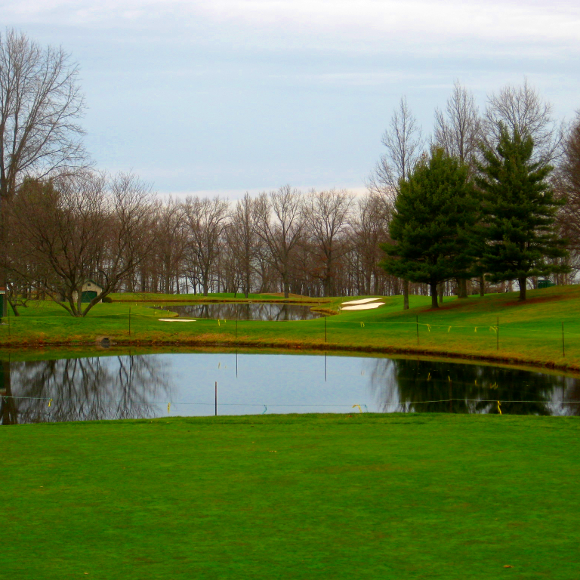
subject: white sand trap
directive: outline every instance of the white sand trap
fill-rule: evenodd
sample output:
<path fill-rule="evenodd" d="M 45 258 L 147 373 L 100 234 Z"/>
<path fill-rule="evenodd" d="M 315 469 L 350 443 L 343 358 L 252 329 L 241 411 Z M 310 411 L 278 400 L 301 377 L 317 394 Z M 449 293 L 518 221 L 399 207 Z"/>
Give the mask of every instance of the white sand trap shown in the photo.
<path fill-rule="evenodd" d="M 341 303 L 344 305 L 355 305 L 364 304 L 376 301 L 381 299 L 379 298 L 366 298 L 368 299 L 363 299 L 345 302 Z"/>
<path fill-rule="evenodd" d="M 354 305 L 341 308 L 342 311 L 346 311 L 365 310 L 375 309 L 385 304 L 381 302 L 382 303 L 362 304 Z"/>
<path fill-rule="evenodd" d="M 191 319 L 171 318 L 166 318 L 162 319 L 158 319 L 159 321 L 172 322 L 194 322 L 197 320 Z"/>

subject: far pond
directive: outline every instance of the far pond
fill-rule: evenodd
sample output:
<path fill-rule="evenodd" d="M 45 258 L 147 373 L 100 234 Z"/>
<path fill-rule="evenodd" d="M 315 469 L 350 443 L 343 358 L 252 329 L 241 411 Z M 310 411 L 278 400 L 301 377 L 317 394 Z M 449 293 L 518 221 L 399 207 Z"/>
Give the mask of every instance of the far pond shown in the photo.
<path fill-rule="evenodd" d="M 160 308 L 168 311 L 175 312 L 181 317 L 235 320 L 287 321 L 292 320 L 308 320 L 320 317 L 321 313 L 313 312 L 309 306 L 296 304 L 262 303 L 213 303 L 210 304 L 166 305 Z"/>
<path fill-rule="evenodd" d="M 3 357 L 0 378 L 1 424 L 32 422 L 213 415 L 215 411 L 215 383 L 218 383 L 218 414 L 225 415 L 269 413 L 422 412 L 530 414 L 547 415 L 580 415 L 580 382 L 577 378 L 509 368 L 424 360 L 327 355 L 223 353 L 210 353 L 98 356 L 70 359 L 11 362 Z"/>

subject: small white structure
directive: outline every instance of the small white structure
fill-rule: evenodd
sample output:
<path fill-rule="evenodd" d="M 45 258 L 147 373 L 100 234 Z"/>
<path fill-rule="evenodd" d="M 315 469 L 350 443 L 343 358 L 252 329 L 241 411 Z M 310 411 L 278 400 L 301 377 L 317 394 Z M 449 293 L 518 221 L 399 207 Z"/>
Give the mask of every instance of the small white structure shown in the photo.
<path fill-rule="evenodd" d="M 91 302 L 94 298 L 98 297 L 102 292 L 103 288 L 94 281 L 92 280 L 88 280 L 82 285 L 81 303 L 87 303 Z M 78 295 L 75 291 L 73 294 L 73 299 L 75 303 L 78 298 Z M 102 302 L 100 299 L 98 303 Z"/>

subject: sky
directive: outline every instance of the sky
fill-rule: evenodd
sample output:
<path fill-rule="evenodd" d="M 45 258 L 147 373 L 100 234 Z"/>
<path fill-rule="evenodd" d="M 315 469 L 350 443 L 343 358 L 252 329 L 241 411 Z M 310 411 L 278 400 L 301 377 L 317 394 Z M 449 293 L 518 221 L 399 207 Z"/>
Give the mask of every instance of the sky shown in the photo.
<path fill-rule="evenodd" d="M 361 192 L 384 149 L 380 139 L 403 96 L 427 137 L 432 132 L 435 107 L 443 109 L 456 81 L 472 91 L 482 110 L 488 96 L 508 84 L 519 86 L 526 80 L 551 104 L 556 118 L 571 120 L 580 108 L 580 5 L 579 1 L 511 0 L 402 1 L 382 0 L 84 0 L 0 0 L 0 31 L 14 27 L 40 45 L 62 46 L 80 66 L 80 83 L 88 106 L 82 123 L 86 131 L 86 145 L 97 167 L 111 172 L 132 171 L 161 194 L 181 197 L 190 194 L 238 199 L 246 192 L 268 191 L 289 184 L 302 190 L 334 188 Z"/>

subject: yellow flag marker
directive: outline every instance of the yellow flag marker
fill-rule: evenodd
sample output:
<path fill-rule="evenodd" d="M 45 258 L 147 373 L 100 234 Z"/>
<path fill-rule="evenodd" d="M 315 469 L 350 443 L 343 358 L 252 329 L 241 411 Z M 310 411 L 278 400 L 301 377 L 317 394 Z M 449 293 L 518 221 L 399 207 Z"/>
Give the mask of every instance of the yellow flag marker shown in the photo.
<path fill-rule="evenodd" d="M 169 415 L 170 412 L 170 407 L 171 403 L 168 403 L 167 411 Z"/>
<path fill-rule="evenodd" d="M 429 372 L 428 374 L 427 381 L 430 381 L 431 379 L 431 373 Z"/>
<path fill-rule="evenodd" d="M 497 401 L 497 406 L 499 414 L 501 415 L 502 413 L 500 406 L 500 401 Z"/>
<path fill-rule="evenodd" d="M 48 403 L 48 407 L 51 407 L 51 404 L 53 399 L 50 399 Z"/>
<path fill-rule="evenodd" d="M 356 404 L 351 407 L 353 408 L 357 407 L 359 408 L 359 412 L 362 413 L 362 410 L 360 405 Z"/>
<path fill-rule="evenodd" d="M 450 325 L 448 328 L 448 333 L 449 333 L 452 327 Z"/>

